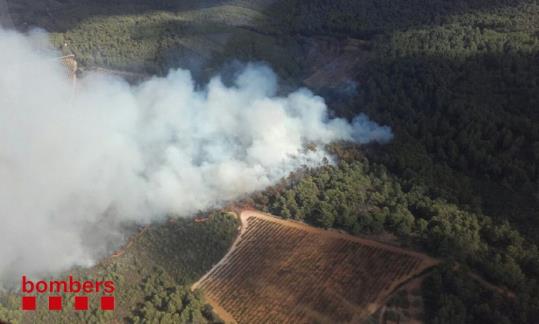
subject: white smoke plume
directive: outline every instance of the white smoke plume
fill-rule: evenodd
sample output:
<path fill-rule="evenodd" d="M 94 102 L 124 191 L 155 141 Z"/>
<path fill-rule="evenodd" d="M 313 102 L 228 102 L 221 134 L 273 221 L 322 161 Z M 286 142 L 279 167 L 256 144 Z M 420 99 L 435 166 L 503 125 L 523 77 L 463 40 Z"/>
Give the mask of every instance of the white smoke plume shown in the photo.
<path fill-rule="evenodd" d="M 305 89 L 283 96 L 277 96 L 277 77 L 269 68 L 251 64 L 237 77 L 233 86 L 225 86 L 217 76 L 203 88 L 196 87 L 188 71 L 176 69 L 163 78 L 156 77 L 134 87 L 119 79 L 100 75 L 89 75 L 79 80 L 75 94 L 62 65 L 55 58 L 60 54 L 42 49 L 48 35 L 38 32 L 23 35 L 15 32 L 0 31 L 0 208 L 0 281 L 18 277 L 22 274 L 37 276 L 65 270 L 74 265 L 90 266 L 106 249 L 108 244 L 119 240 L 119 224 L 124 221 L 147 223 L 164 215 L 185 216 L 223 203 L 272 184 L 299 166 L 319 164 L 327 154 L 322 150 L 303 150 L 306 143 L 322 145 L 338 140 L 386 142 L 391 138 L 390 129 L 380 127 L 362 115 L 351 124 L 343 119 L 329 117 L 324 100 Z"/>

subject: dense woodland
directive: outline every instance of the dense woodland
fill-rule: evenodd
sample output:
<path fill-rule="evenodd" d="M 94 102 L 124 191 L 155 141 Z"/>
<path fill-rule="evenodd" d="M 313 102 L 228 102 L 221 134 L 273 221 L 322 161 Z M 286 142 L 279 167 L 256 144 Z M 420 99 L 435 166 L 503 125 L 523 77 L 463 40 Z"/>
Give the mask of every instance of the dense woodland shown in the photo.
<path fill-rule="evenodd" d="M 341 10 L 346 2 L 333 5 L 326 1 L 321 1 L 323 10 L 311 14 L 331 17 L 338 12 L 345 16 L 364 17 L 365 11 L 351 11 L 352 6 L 375 7 L 365 18 L 373 28 L 345 24 L 346 19 L 314 19 L 328 24 L 300 24 L 294 27 L 305 33 L 323 33 L 332 32 L 345 35 L 371 30 L 377 31 L 365 39 L 370 39 L 370 60 L 356 71 L 357 95 L 346 98 L 335 96 L 333 106 L 341 115 L 350 116 L 358 111 L 365 112 L 380 122 L 391 125 L 396 134 L 394 142 L 369 156 L 375 160 L 381 162 L 398 175 L 418 184 L 426 184 L 433 195 L 442 197 L 474 211 L 483 211 L 490 215 L 511 220 L 522 229 L 537 229 L 539 178 L 538 164 L 539 156 L 539 81 L 538 52 L 539 8 L 535 2 L 523 1 L 474 1 L 468 2 L 424 1 L 375 3 L 368 1 L 350 2 L 347 10 Z M 297 22 L 299 13 L 291 13 L 290 22 Z M 301 4 L 296 4 L 295 9 L 304 12 Z M 399 13 L 398 17 L 388 14 L 380 13 Z"/>
<path fill-rule="evenodd" d="M 461 271 L 456 271 L 446 265 L 446 266 L 436 269 L 426 280 L 422 288 L 422 292 L 427 312 L 427 317 L 431 323 L 515 323 L 519 322 L 530 323 L 535 322 L 535 317 L 526 317 L 521 315 L 528 311 L 520 302 L 509 298 L 503 298 L 491 290 L 487 289 L 476 281 L 470 279 L 466 274 Z"/>
<path fill-rule="evenodd" d="M 258 207 L 287 218 L 302 220 L 318 226 L 339 228 L 357 234 L 391 232 L 403 243 L 449 261 L 447 265 L 435 271 L 425 283 L 423 292 L 427 305 L 427 323 L 535 323 L 539 321 L 539 186 L 539 6 L 535 0 L 386 0 L 174 1 L 101 1 L 63 0 L 63 6 L 52 0 L 41 1 L 39 6 L 28 0 L 23 0 L 16 22 L 42 26 L 54 32 L 52 38 L 57 48 L 66 43 L 84 68 L 97 66 L 163 75 L 169 68 L 181 66 L 211 74 L 231 59 L 266 61 L 287 81 L 299 86 L 307 75 L 310 63 L 304 59 L 314 39 L 330 38 L 340 42 L 353 37 L 364 44 L 355 54 L 366 59 L 351 72 L 351 81 L 357 85 L 357 92 L 345 95 L 336 87 L 314 89 L 326 98 L 336 115 L 350 117 L 363 111 L 376 121 L 391 126 L 395 136 L 390 144 L 357 148 L 341 143 L 330 148 L 336 157 L 336 164 L 297 172 L 279 184 L 253 198 Z M 162 238 L 188 235 L 193 228 L 184 224 L 162 237 L 159 231 L 143 236 L 152 259 L 164 270 L 139 278 L 148 282 L 168 281 L 163 287 L 143 288 L 146 304 L 138 312 L 124 315 L 134 322 L 152 318 L 198 318 L 213 319 L 197 295 L 187 292 L 184 285 L 192 281 L 222 255 L 232 231 L 222 232 L 223 244 L 204 261 L 191 254 L 192 259 L 183 259 L 183 247 L 159 243 Z M 509 298 L 485 288 L 471 278 L 470 271 L 515 294 L 516 298 Z M 0 318 L 16 318 L 17 312 L 1 308 Z M 54 21 L 47 18 L 48 10 L 56 17 Z M 38 8 L 24 11 L 24 4 Z M 164 245 L 171 250 L 159 254 Z M 176 305 L 169 312 L 167 304 Z M 214 244 L 208 236 L 204 242 Z M 199 248 L 187 246 L 190 252 Z M 233 223 L 223 227 L 233 229 Z"/>
<path fill-rule="evenodd" d="M 357 95 L 343 98 L 334 88 L 326 91 L 339 114 L 349 116 L 360 111 L 393 128 L 395 140 L 387 146 L 362 149 L 367 157 L 358 167 L 357 161 L 348 164 L 307 172 L 307 182 L 289 182 L 286 191 L 271 195 L 269 207 L 287 216 L 296 208 L 312 208 L 307 220 L 320 225 L 341 227 L 353 232 L 389 231 L 398 234 L 404 242 L 418 244 L 434 255 L 459 261 L 492 282 L 511 288 L 517 295 L 516 301 L 480 291 L 477 283 L 449 267 L 426 282 L 425 298 L 436 301 L 428 305 L 429 322 L 440 323 L 515 323 L 533 323 L 539 320 L 537 235 L 539 218 L 539 83 L 538 55 L 539 8 L 534 1 L 417 2 L 420 6 L 415 7 L 406 2 L 391 1 L 386 3 L 364 1 L 332 3 L 320 0 L 320 10 L 306 14 L 306 2 L 296 2 L 288 20 L 298 32 L 308 34 L 354 35 L 370 41 L 371 60 L 356 71 Z M 366 194 L 366 175 L 386 179 L 387 174 L 393 181 Z M 362 188 L 337 184 L 333 179 L 344 175 Z M 344 219 L 337 215 L 351 215 L 349 210 L 336 210 L 343 203 L 355 210 L 355 215 Z M 364 17 L 365 24 L 348 24 L 354 17 Z M 368 11 L 353 10 L 353 6 L 377 8 Z M 306 17 L 308 22 L 298 23 L 298 16 Z M 301 203 L 303 195 L 307 195 L 306 206 Z M 377 15 L 382 12 L 400 15 Z"/>
<path fill-rule="evenodd" d="M 387 231 L 398 237 L 400 242 L 413 248 L 424 250 L 432 255 L 460 265 L 444 269 L 438 280 L 441 286 L 434 287 L 439 294 L 474 293 L 459 290 L 477 286 L 476 280 L 462 275 L 456 268 L 460 268 L 477 273 L 498 286 L 516 293 L 516 301 L 491 292 L 481 295 L 467 296 L 468 300 L 475 297 L 483 306 L 483 313 L 475 314 L 475 309 L 466 309 L 476 304 L 451 304 L 449 298 L 429 305 L 433 322 L 446 323 L 448 318 L 436 320 L 436 314 L 446 308 L 450 315 L 461 316 L 468 322 L 478 323 L 497 322 L 530 323 L 539 317 L 539 251 L 536 245 L 528 241 L 507 222 L 497 221 L 480 213 L 467 211 L 441 198 L 435 199 L 430 198 L 425 187 L 407 184 L 389 173 L 383 165 L 370 162 L 352 148 L 343 149 L 336 145 L 335 152 L 344 159 L 337 166 L 329 165 L 314 169 L 305 169 L 291 176 L 280 184 L 254 196 L 254 202 L 257 207 L 284 217 L 303 221 L 327 228 L 340 228 L 355 234 L 379 234 Z M 451 291 L 440 293 L 458 277 L 462 286 L 453 287 Z M 499 310 L 503 306 L 504 312 L 494 318 L 489 310 Z M 429 280 L 424 284 L 429 288 L 433 281 Z"/>

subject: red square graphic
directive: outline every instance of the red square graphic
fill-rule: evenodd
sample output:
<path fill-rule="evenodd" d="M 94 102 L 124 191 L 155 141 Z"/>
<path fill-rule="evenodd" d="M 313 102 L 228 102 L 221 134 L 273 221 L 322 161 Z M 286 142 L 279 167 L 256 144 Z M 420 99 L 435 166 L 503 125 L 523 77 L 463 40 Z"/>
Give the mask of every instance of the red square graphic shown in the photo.
<path fill-rule="evenodd" d="M 49 296 L 49 310 L 62 310 L 62 297 L 60 296 Z"/>
<path fill-rule="evenodd" d="M 74 304 L 75 310 L 88 310 L 88 297 L 86 296 L 75 296 L 74 300 Z"/>
<path fill-rule="evenodd" d="M 36 297 L 34 296 L 23 296 L 22 299 L 22 310 L 35 310 L 36 308 Z"/>
<path fill-rule="evenodd" d="M 101 299 L 101 310 L 114 310 L 115 306 L 115 297 L 113 296 L 102 296 Z"/>

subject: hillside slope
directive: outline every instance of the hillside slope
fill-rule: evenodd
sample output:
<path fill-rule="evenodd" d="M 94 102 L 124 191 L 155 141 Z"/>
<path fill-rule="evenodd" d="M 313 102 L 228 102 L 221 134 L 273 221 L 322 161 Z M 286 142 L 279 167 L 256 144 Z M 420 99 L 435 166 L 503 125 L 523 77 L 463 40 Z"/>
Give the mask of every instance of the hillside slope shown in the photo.
<path fill-rule="evenodd" d="M 535 0 L 384 0 L 291 0 L 209 0 L 205 1 L 87 0 L 9 0 L 12 22 L 19 30 L 39 25 L 51 32 L 52 43 L 75 53 L 84 70 L 97 67 L 147 74 L 165 74 L 169 68 L 184 67 L 191 69 L 198 80 L 220 71 L 225 75 L 234 72 L 234 60 L 268 62 L 291 86 L 306 85 L 325 97 L 336 115 L 349 117 L 363 111 L 377 122 L 391 126 L 395 136 L 392 143 L 358 148 L 339 143 L 331 147 L 340 164 L 313 170 L 303 170 L 253 198 L 258 207 L 284 217 L 307 221 L 320 227 L 336 227 L 355 234 L 391 234 L 400 242 L 413 248 L 423 249 L 449 262 L 426 281 L 423 293 L 428 298 L 427 319 L 431 321 L 467 323 L 535 323 L 539 317 L 539 251 L 539 110 L 539 6 Z M 515 292 L 516 299 L 509 299 L 479 287 L 465 274 L 468 266 L 494 284 L 504 286 Z M 452 261 L 465 266 L 456 271 Z"/>

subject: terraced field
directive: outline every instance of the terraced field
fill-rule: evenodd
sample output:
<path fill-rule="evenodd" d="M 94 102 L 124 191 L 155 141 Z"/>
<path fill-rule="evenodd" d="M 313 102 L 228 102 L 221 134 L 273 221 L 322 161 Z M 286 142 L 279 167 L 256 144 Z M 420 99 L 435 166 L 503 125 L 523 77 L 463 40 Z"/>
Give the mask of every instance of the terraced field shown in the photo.
<path fill-rule="evenodd" d="M 245 211 L 241 214 L 242 232 L 227 255 L 192 288 L 202 288 L 208 300 L 222 312 L 221 317 L 237 323 L 270 323 L 361 322 L 378 309 L 379 305 L 401 284 L 435 264 L 436 260 L 423 255 L 396 247 L 335 232 L 318 229 L 299 223 L 282 220 L 253 211 Z"/>

